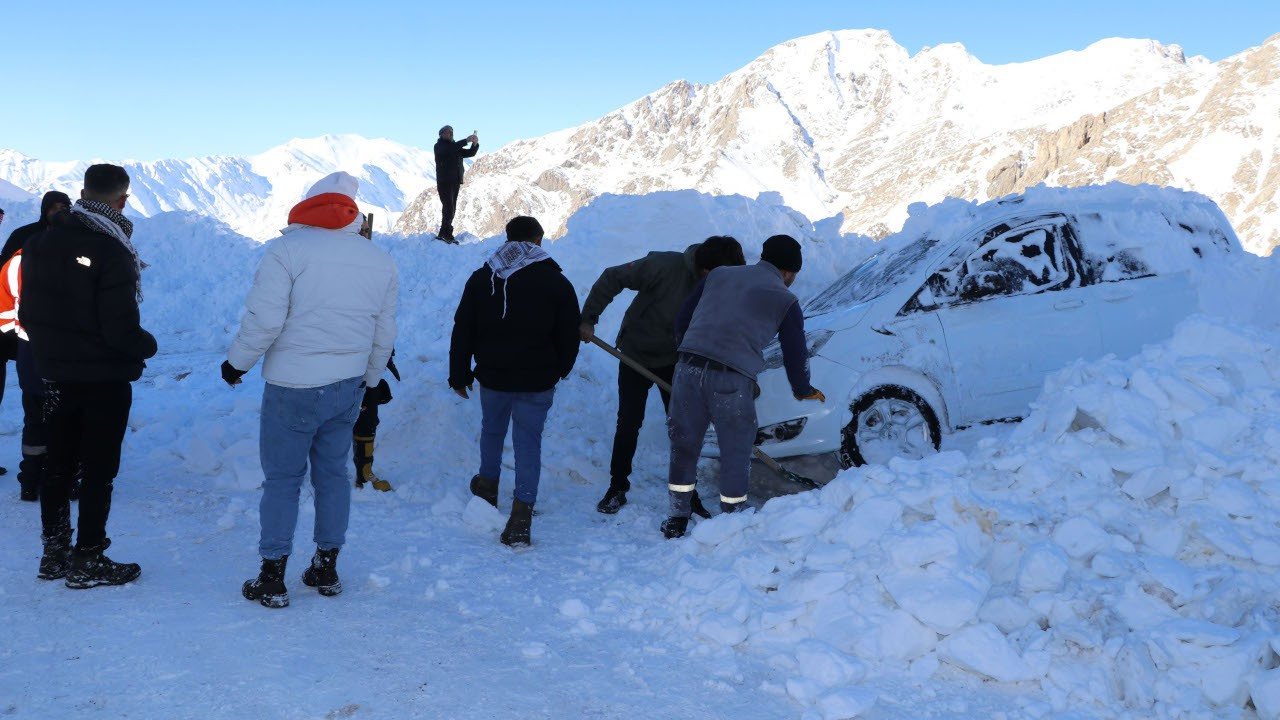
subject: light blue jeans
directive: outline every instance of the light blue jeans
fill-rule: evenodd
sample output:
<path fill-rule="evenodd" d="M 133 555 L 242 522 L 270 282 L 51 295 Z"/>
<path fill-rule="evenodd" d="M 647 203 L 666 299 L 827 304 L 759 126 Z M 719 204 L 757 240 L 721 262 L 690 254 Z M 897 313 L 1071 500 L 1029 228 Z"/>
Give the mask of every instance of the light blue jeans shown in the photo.
<path fill-rule="evenodd" d="M 261 411 L 260 456 L 265 478 L 260 506 L 260 553 L 263 558 L 276 559 L 290 554 L 297 521 L 300 490 L 310 468 L 315 510 L 314 541 L 321 550 L 340 548 L 344 542 L 349 519 L 351 484 L 348 469 L 352 447 L 352 431 L 359 412 L 364 390 L 362 378 L 358 377 L 315 388 L 297 389 L 265 384 Z"/>
<path fill-rule="evenodd" d="M 541 392 L 507 392 L 492 390 L 482 386 L 480 395 L 482 410 L 482 425 L 480 445 L 481 457 L 479 475 L 498 482 L 500 476 L 502 454 L 508 428 L 512 427 L 512 437 L 515 460 L 515 498 L 531 505 L 536 501 L 541 469 L 541 440 L 546 419 L 554 399 L 554 388 Z"/>

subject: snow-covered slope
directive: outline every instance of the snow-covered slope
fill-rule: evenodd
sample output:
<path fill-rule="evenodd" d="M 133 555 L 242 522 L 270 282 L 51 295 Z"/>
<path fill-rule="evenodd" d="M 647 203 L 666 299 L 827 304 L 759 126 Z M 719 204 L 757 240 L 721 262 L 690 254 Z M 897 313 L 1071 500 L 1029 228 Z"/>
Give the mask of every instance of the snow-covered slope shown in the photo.
<path fill-rule="evenodd" d="M 666 510 L 667 438 L 656 393 L 642 432 L 627 507 L 607 518 L 593 509 L 607 482 L 618 362 L 588 345 L 558 392 L 547 425 L 533 548 L 515 553 L 496 542 L 504 518 L 466 489 L 475 466 L 480 410 L 445 387 L 451 316 L 465 280 L 502 239 L 455 247 L 414 236 L 374 236 L 398 261 L 403 282 L 395 400 L 382 411 L 377 468 L 397 491 L 355 493 L 339 598 L 321 598 L 297 580 L 310 549 L 311 506 L 305 490 L 289 583 L 292 607 L 272 612 L 239 597 L 239 584 L 257 569 L 259 372 L 229 390 L 217 374 L 262 246 L 205 217 L 169 212 L 139 221 L 133 239 L 146 262 L 142 316 L 162 348 L 135 387 L 135 400 L 111 517 L 112 557 L 144 566 L 138 583 L 79 594 L 34 577 L 40 552 L 38 507 L 18 502 L 11 483 L 0 504 L 0 596 L 9 624 L 0 649 L 0 707 L 17 718 L 72 717 L 90 707 L 113 717 L 530 718 L 534 717 L 944 720 L 958 718 L 1280 718 L 1280 628 L 1274 607 L 1280 567 L 1280 322 L 1268 304 L 1280 280 L 1280 258 L 1242 257 L 1213 278 L 1216 291 L 1174 337 L 1135 356 L 1075 364 L 1050 379 L 1027 422 L 946 435 L 942 456 L 844 472 L 821 491 L 771 501 L 758 511 L 695 522 L 690 538 L 664 542 L 656 529 Z M 740 237 L 749 256 L 775 231 L 800 237 L 808 261 L 794 289 L 808 296 L 873 248 L 866 237 L 841 235 L 836 222 L 811 222 L 772 194 L 756 199 L 681 191 L 642 196 L 604 195 L 570 218 L 565 237 L 546 246 L 582 296 L 603 268 L 722 231 Z M 19 412 L 8 404 L 0 419 L 0 449 L 10 468 L 20 453 Z M 612 338 L 629 297 L 622 295 L 606 313 L 598 331 Z"/>
<path fill-rule="evenodd" d="M 239 233 L 259 240 L 271 238 L 286 222 L 288 210 L 317 179 L 336 170 L 346 170 L 361 179 L 361 208 L 374 213 L 378 230 L 389 230 L 407 203 L 435 179 L 433 153 L 382 139 L 368 139 L 354 135 L 327 135 L 319 138 L 295 140 L 250 157 L 214 156 L 190 159 L 124 163 L 132 178 L 130 208 L 140 215 L 149 216 L 168 211 L 193 211 L 219 219 Z M 48 163 L 26 157 L 12 150 L 0 150 L 0 178 L 36 195 L 50 189 L 61 189 L 76 197 L 88 162 Z"/>
<path fill-rule="evenodd" d="M 1105 39 L 1085 49 L 1018 64 L 987 66 L 955 44 L 931 47 L 912 56 L 883 30 L 827 32 L 781 44 L 741 69 L 712 84 L 673 83 L 594 122 L 536 139 L 517 142 L 477 159 L 461 195 L 457 227 L 482 237 L 499 231 L 511 214 L 533 213 L 558 234 L 568 217 L 598 194 L 691 188 L 712 194 L 780 192 L 787 203 L 813 218 L 844 214 L 844 230 L 882 236 L 900 228 L 911 201 L 933 202 L 949 196 L 986 200 L 1042 182 L 1078 185 L 1115 180 L 1169 184 L 1201 191 L 1222 204 L 1249 249 L 1261 253 L 1280 243 L 1280 214 L 1275 213 L 1280 163 L 1280 60 L 1280 37 L 1215 64 L 1148 40 Z M 397 227 L 406 233 L 434 231 L 439 221 L 439 204 L 433 187 L 410 204 Z"/>

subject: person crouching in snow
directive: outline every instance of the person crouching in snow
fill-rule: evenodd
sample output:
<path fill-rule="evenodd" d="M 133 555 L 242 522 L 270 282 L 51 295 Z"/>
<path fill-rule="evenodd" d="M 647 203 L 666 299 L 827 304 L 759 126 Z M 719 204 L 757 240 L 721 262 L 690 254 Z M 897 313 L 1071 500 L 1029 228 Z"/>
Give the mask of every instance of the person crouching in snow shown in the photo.
<path fill-rule="evenodd" d="M 470 492 L 497 507 L 502 450 L 511 425 L 515 458 L 515 487 L 510 516 L 500 540 L 506 545 L 529 545 L 531 518 L 540 480 L 542 432 L 558 380 L 568 378 L 578 355 L 579 308 L 575 290 L 554 260 L 541 247 L 543 229 L 535 218 L 520 215 L 506 225 L 506 242 L 467 282 L 455 316 L 451 342 L 449 387 L 466 400 L 475 380 L 479 380 L 482 417 L 479 472 L 470 482 Z"/>
<path fill-rule="evenodd" d="M 734 512 L 745 506 L 752 450 L 757 431 L 755 403 L 756 377 L 764 367 L 763 348 L 778 335 L 789 382 L 796 399 L 826 401 L 822 393 L 811 386 L 803 314 L 797 298 L 789 289 L 802 267 L 801 245 L 788 235 L 775 235 L 764 242 L 760 263 L 750 266 L 722 267 L 712 271 L 695 287 L 675 320 L 680 357 L 673 378 L 668 427 L 671 446 L 669 477 L 671 515 L 660 527 L 667 539 L 684 536 L 689 521 L 691 496 L 696 488 L 696 468 L 708 426 L 714 424 L 720 448 L 721 512 Z"/>
<path fill-rule="evenodd" d="M 277 609 L 290 603 L 284 579 L 297 521 L 299 492 L 309 466 L 314 494 L 316 551 L 301 580 L 327 597 L 342 592 L 335 564 L 348 526 L 351 486 L 347 469 L 354 425 L 367 393 L 372 393 L 388 363 L 395 340 L 398 274 L 391 256 L 359 235 L 364 220 L 355 202 L 359 181 L 343 171 L 322 178 L 289 213 L 289 224 L 267 248 L 249 293 L 240 329 L 221 368 L 223 379 L 233 388 L 262 357 L 265 385 L 261 409 L 260 456 L 265 478 L 260 506 L 260 574 L 242 586 L 243 597 Z"/>

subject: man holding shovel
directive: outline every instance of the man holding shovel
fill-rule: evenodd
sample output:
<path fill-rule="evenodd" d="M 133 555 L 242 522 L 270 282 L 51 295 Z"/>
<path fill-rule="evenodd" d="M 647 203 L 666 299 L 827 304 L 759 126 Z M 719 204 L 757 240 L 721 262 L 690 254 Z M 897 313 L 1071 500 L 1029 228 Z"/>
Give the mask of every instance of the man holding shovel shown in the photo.
<path fill-rule="evenodd" d="M 789 290 L 802 266 L 800 243 L 787 235 L 776 235 L 765 241 L 759 263 L 751 266 L 723 268 L 709 274 L 694 290 L 676 318 L 679 358 L 673 377 L 669 427 L 671 450 L 669 477 L 671 516 L 660 526 L 665 538 L 682 537 L 687 529 L 696 482 L 696 468 L 708 426 L 714 424 L 720 448 L 721 474 L 721 512 L 734 512 L 744 507 L 757 424 L 754 400 L 757 374 L 764 368 L 763 348 L 778 335 L 788 378 L 796 399 L 826 401 L 822 393 L 811 386 L 802 310 L 795 295 Z"/>
<path fill-rule="evenodd" d="M 616 343 L 620 351 L 669 384 L 676 366 L 675 317 L 697 282 L 717 266 L 745 264 L 741 246 L 732 237 L 714 236 L 681 252 L 657 250 L 636 261 L 606 269 L 593 286 L 583 306 L 580 334 L 584 343 L 591 342 L 600 316 L 616 296 L 625 289 L 637 293 L 626 311 Z M 596 507 L 599 513 L 615 514 L 627 501 L 632 463 L 645 413 L 648 394 L 655 383 L 624 363 L 620 363 L 618 379 L 618 413 L 610 466 L 610 486 Z M 695 492 L 691 501 L 691 510 L 703 517 L 710 517 Z M 659 388 L 664 407 L 668 406 L 671 394 Z"/>

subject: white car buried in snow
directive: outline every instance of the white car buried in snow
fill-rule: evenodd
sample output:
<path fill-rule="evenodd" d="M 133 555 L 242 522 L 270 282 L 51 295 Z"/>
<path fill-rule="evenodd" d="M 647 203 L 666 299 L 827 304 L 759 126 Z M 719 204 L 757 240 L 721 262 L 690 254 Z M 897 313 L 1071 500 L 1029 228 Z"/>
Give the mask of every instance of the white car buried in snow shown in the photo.
<path fill-rule="evenodd" d="M 951 199 L 930 208 L 915 204 L 904 230 L 880 243 L 882 249 L 809 301 L 804 309 L 813 385 L 826 392 L 827 403 L 797 402 L 791 394 L 776 341 L 766 352 L 767 368 L 760 376 L 758 445 L 777 457 L 837 452 L 843 466 L 887 462 L 894 457 L 918 458 L 939 448 L 942 433 L 980 423 L 1020 418 L 1038 394 L 1046 375 L 1078 359 L 1135 355 L 1143 345 L 1167 338 L 1176 324 L 1198 308 L 1197 280 L 1205 263 L 1244 252 L 1222 210 L 1204 196 L 1177 190 L 1116 184 L 1072 189 L 1032 188 L 1025 193 L 981 205 Z"/>

